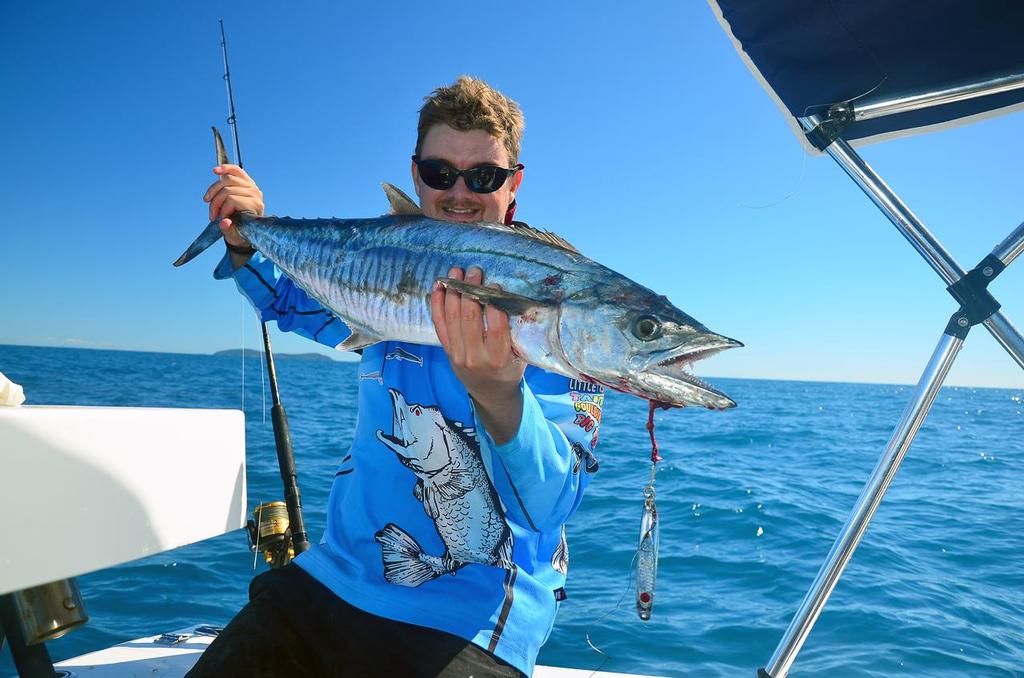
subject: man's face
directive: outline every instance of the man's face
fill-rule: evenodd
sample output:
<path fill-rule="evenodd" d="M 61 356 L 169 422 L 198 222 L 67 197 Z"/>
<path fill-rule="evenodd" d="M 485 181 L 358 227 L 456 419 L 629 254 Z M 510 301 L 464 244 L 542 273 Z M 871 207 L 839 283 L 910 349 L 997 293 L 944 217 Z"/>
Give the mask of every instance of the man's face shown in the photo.
<path fill-rule="evenodd" d="M 443 191 L 432 189 L 421 181 L 417 166 L 413 162 L 412 171 L 415 189 L 419 197 L 422 210 L 427 217 L 438 220 L 460 222 L 502 222 L 522 180 L 522 172 L 515 173 L 495 192 L 483 194 L 471 192 L 466 185 L 464 177 L 460 177 L 450 189 Z M 437 124 L 429 129 L 423 141 L 419 155 L 421 159 L 432 159 L 445 160 L 456 168 L 462 170 L 485 164 L 506 168 L 511 166 L 507 150 L 496 138 L 482 130 L 458 131 L 444 124 Z"/>

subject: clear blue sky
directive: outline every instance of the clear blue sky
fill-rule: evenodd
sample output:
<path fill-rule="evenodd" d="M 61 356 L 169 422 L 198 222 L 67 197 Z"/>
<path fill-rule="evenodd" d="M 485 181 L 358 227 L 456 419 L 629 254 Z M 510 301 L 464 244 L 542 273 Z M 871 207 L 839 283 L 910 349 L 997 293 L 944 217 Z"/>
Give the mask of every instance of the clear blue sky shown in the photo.
<path fill-rule="evenodd" d="M 910 383 L 916 381 L 954 306 L 938 278 L 829 158 L 806 157 L 776 108 L 745 68 L 704 2 L 661 0 L 634 5 L 618 2 L 449 4 L 439 11 L 423 3 L 4 3 L 0 7 L 1 77 L 4 105 L 0 109 L 0 272 L 0 343 L 204 353 L 240 345 L 244 315 L 246 345 L 258 346 L 258 329 L 231 284 L 212 281 L 213 252 L 180 270 L 170 264 L 205 224 L 204 193 L 214 159 L 209 127 L 226 119 L 217 18 L 226 20 L 245 164 L 264 189 L 270 214 L 359 217 L 383 214 L 382 179 L 410 189 L 408 168 L 421 96 L 465 72 L 483 78 L 520 102 L 528 119 L 522 158 L 527 167 L 518 217 L 558 232 L 589 256 L 661 292 L 708 326 L 748 344 L 697 367 L 702 375 Z M 957 129 L 864 148 L 863 153 L 966 267 L 972 266 L 1021 220 L 1024 115 L 1016 114 Z M 982 329 L 973 332 L 948 383 L 1021 387 L 1024 374 Z M 992 286 L 1011 318 L 1024 327 L 1024 274 L 1018 264 Z M 312 351 L 310 342 L 274 333 L 281 351 Z"/>

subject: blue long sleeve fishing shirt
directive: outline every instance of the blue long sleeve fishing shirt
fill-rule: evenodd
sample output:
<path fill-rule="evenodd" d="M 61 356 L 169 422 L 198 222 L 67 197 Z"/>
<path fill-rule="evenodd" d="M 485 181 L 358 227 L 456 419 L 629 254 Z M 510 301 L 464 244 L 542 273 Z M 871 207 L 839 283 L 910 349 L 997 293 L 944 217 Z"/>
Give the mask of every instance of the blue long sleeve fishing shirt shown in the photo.
<path fill-rule="evenodd" d="M 602 388 L 529 366 L 521 383 L 523 407 L 518 433 L 504 445 L 495 444 L 474 411 L 471 400 L 440 347 L 386 341 L 364 348 L 359 368 L 358 413 L 353 443 L 338 467 L 328 501 L 327 526 L 322 540 L 294 562 L 347 602 L 371 614 L 448 632 L 469 640 L 531 675 L 539 648 L 549 635 L 564 590 L 568 561 L 564 524 L 579 506 L 590 472 L 597 469 L 594 455 L 604 396 Z M 226 255 L 214 273 L 217 278 L 233 278 L 264 320 L 333 348 L 351 334 L 344 322 L 299 288 L 259 252 L 235 272 Z"/>

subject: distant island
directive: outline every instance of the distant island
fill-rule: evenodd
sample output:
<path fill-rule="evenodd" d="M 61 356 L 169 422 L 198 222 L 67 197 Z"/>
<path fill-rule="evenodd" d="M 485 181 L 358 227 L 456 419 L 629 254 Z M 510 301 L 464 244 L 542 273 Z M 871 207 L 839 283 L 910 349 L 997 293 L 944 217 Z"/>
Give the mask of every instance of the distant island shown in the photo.
<path fill-rule="evenodd" d="M 310 352 L 306 353 L 282 353 L 274 352 L 275 359 L 318 361 L 336 362 L 333 358 L 323 354 Z M 244 354 L 246 358 L 254 357 L 258 358 L 262 358 L 262 352 L 254 349 L 228 349 L 214 352 L 213 355 L 217 356 L 240 357 Z"/>

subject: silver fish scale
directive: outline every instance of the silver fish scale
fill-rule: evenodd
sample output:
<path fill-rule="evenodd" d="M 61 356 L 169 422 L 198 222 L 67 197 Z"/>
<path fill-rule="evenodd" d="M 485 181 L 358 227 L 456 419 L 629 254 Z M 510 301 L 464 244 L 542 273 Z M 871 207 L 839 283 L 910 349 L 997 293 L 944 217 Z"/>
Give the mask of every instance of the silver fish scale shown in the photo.
<path fill-rule="evenodd" d="M 370 334 L 413 343 L 437 344 L 429 306 L 429 295 L 437 278 L 446 276 L 449 268 L 477 266 L 484 271 L 486 283 L 496 283 L 506 290 L 537 299 L 549 298 L 554 286 L 543 287 L 540 282 L 553 275 L 561 282 L 563 273 L 590 267 L 604 268 L 586 258 L 517 234 L 484 226 L 447 223 L 416 217 L 396 217 L 368 220 L 261 218 L 247 217 L 238 224 L 240 232 L 302 288 L 353 326 Z"/>

